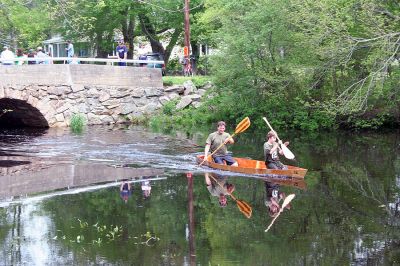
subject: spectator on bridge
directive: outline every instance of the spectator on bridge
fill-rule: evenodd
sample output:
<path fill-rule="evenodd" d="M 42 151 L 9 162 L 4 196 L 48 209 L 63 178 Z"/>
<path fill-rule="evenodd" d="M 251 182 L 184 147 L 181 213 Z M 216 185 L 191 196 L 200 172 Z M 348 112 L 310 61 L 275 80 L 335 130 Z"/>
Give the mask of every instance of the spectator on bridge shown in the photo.
<path fill-rule="evenodd" d="M 2 65 L 14 65 L 14 59 L 15 57 L 13 52 L 9 50 L 9 48 L 8 46 L 4 46 L 2 53 L 1 52 L 0 57 L 2 60 Z"/>
<path fill-rule="evenodd" d="M 67 57 L 68 57 L 72 58 L 74 55 L 74 47 L 70 39 L 69 41 L 68 39 L 67 43 L 67 47 L 65 48 L 67 53 Z M 72 60 L 68 60 L 68 64 L 70 64 Z"/>
<path fill-rule="evenodd" d="M 36 58 L 38 59 L 37 62 L 37 64 L 47 64 L 46 60 L 45 59 L 49 57 L 43 52 L 43 48 L 42 47 L 38 47 L 37 50 Z"/>
<path fill-rule="evenodd" d="M 36 54 L 34 50 L 32 49 L 30 49 L 28 54 L 27 55 L 28 58 L 32 59 L 36 57 Z M 29 65 L 34 64 L 36 64 L 36 60 L 32 60 L 28 61 L 28 63 Z"/>
<path fill-rule="evenodd" d="M 121 60 L 126 60 L 127 58 L 127 54 L 128 50 L 123 40 L 120 40 L 118 46 L 116 48 L 117 58 Z M 118 62 L 118 65 L 121 66 L 126 66 L 126 62 Z"/>
<path fill-rule="evenodd" d="M 140 55 L 138 59 L 141 60 L 147 60 L 147 56 L 145 55 Z M 139 66 L 142 67 L 146 66 L 146 64 L 144 63 L 139 63 Z"/>
<path fill-rule="evenodd" d="M 28 56 L 24 54 L 22 49 L 18 48 L 16 51 L 16 58 L 25 58 Z M 26 61 L 15 61 L 16 63 L 16 65 L 21 65 L 26 64 Z"/>

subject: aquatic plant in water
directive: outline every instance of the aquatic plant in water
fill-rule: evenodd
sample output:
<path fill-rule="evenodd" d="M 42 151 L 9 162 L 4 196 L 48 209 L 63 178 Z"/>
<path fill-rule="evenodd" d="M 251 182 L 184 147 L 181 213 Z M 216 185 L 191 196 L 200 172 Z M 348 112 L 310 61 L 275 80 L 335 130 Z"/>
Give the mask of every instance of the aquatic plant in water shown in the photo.
<path fill-rule="evenodd" d="M 72 131 L 76 133 L 78 133 L 82 132 L 82 130 L 85 124 L 85 119 L 83 115 L 81 114 L 73 114 L 70 120 L 70 126 Z"/>
<path fill-rule="evenodd" d="M 83 244 L 96 245 L 100 246 L 105 243 L 109 243 L 117 240 L 122 236 L 123 228 L 122 226 L 114 225 L 103 225 L 98 222 L 89 227 L 89 223 L 78 218 L 77 217 L 78 226 L 75 224 L 71 225 L 71 229 L 75 229 L 77 230 L 76 234 L 71 235 L 67 237 L 64 233 L 57 229 L 58 234 L 53 237 L 53 240 L 61 239 L 69 242 L 70 243 Z M 141 245 L 152 246 L 156 242 L 160 240 L 159 238 L 149 232 L 147 232 L 137 237 L 129 237 L 139 241 L 134 243 L 137 245 Z"/>

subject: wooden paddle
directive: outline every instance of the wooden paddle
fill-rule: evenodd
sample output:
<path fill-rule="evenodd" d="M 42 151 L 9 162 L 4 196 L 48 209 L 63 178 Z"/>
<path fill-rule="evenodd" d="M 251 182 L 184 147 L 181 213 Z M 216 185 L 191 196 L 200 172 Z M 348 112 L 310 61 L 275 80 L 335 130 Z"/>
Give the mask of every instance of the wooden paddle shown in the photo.
<path fill-rule="evenodd" d="M 263 117 L 264 120 L 272 131 L 274 131 L 279 142 L 282 150 L 283 151 L 283 155 L 288 159 L 294 159 L 295 157 L 293 153 L 288 149 L 286 145 L 285 146 L 279 138 L 277 133 L 272 127 L 266 118 L 267 117 Z"/>
<path fill-rule="evenodd" d="M 242 212 L 247 218 L 251 218 L 252 214 L 252 207 L 246 202 L 245 201 L 236 199 L 227 189 L 226 191 L 237 204 L 238 209 L 239 207 L 240 212 Z M 210 173 L 209 175 L 224 191 L 225 189 Z"/>
<path fill-rule="evenodd" d="M 271 222 L 267 229 L 266 228 L 265 232 L 268 232 L 271 227 L 275 221 L 283 211 L 286 206 L 290 203 L 295 196 L 295 194 L 291 194 L 287 196 L 284 201 L 280 209 L 278 214 L 277 215 Z"/>
<path fill-rule="evenodd" d="M 247 117 L 243 119 L 236 127 L 234 134 L 231 135 L 230 138 L 234 138 L 232 137 L 235 136 L 235 135 L 245 131 L 250 125 L 251 124 L 250 121 L 249 117 Z M 200 166 L 210 157 L 216 153 L 216 151 L 220 149 L 226 143 L 222 143 L 220 146 L 209 155 L 206 157 L 204 159 L 199 165 Z"/>

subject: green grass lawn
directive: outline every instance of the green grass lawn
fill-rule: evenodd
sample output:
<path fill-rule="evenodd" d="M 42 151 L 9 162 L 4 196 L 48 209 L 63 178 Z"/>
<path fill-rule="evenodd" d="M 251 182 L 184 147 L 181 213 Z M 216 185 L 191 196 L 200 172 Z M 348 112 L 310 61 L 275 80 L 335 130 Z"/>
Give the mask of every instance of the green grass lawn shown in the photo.
<path fill-rule="evenodd" d="M 196 87 L 199 87 L 204 86 L 207 81 L 212 81 L 213 76 L 196 76 L 192 77 L 176 76 L 164 76 L 163 79 L 163 83 L 165 86 L 178 85 L 182 85 L 185 81 L 189 80 L 193 80 L 192 81 Z"/>

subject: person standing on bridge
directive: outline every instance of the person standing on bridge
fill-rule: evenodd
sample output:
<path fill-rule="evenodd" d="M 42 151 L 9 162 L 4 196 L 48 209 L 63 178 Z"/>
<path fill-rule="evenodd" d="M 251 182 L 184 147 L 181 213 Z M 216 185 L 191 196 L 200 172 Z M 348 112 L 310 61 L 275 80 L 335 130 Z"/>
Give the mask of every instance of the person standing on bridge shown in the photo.
<path fill-rule="evenodd" d="M 67 53 L 67 57 L 72 58 L 74 55 L 74 47 L 70 39 L 69 41 L 68 39 L 67 43 L 67 47 L 65 48 Z M 68 64 L 70 64 L 72 60 L 68 60 Z"/>
<path fill-rule="evenodd" d="M 4 46 L 3 51 L 1 53 L 0 57 L 2 60 L 2 65 L 14 65 L 14 60 L 13 60 L 15 57 L 13 52 L 9 50 L 9 48 L 8 46 Z"/>
<path fill-rule="evenodd" d="M 117 58 L 120 60 L 126 60 L 127 58 L 128 49 L 127 49 L 126 45 L 125 45 L 123 40 L 122 39 L 118 41 L 120 42 L 116 48 Z M 121 66 L 125 66 L 127 65 L 126 62 L 118 62 L 118 65 Z"/>

